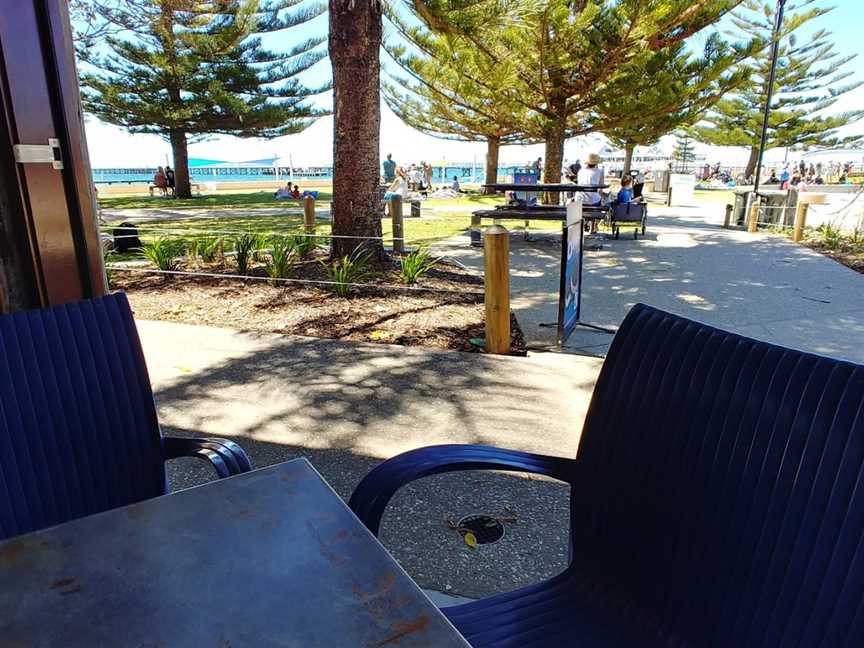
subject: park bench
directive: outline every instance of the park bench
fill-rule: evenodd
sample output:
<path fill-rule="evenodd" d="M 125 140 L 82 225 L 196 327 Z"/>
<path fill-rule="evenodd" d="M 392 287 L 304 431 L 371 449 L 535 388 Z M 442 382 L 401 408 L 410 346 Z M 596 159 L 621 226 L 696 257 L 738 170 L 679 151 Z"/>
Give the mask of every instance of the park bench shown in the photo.
<path fill-rule="evenodd" d="M 559 205 L 534 205 L 526 207 L 519 207 L 508 205 L 502 205 L 491 209 L 479 210 L 472 212 L 470 228 L 471 238 L 471 245 L 480 247 L 481 243 L 480 231 L 483 219 L 502 220 L 524 220 L 524 229 L 526 241 L 529 236 L 529 228 L 530 220 L 558 221 L 563 223 L 566 218 L 566 207 Z M 607 219 L 607 207 L 583 206 L 582 213 L 583 218 L 586 222 L 594 220 L 599 221 Z"/>
<path fill-rule="evenodd" d="M 640 304 L 632 307 L 614 339 L 595 386 L 575 458 L 545 456 L 478 445 L 445 445 L 415 449 L 380 464 L 359 483 L 349 505 L 372 532 L 377 534 L 387 502 L 400 487 L 423 476 L 462 470 L 488 470 L 536 473 L 570 485 L 569 564 L 557 577 L 523 588 L 443 610 L 474 648 L 540 646 L 642 647 L 677 646 L 755 647 L 768 646 L 861 646 L 864 625 L 864 366 L 796 351 L 733 334 Z M 536 436 L 541 421 L 524 433 Z"/>
<path fill-rule="evenodd" d="M 210 438 L 168 437 L 161 435 L 143 352 L 125 293 L 115 293 L 102 298 L 0 317 L 0 367 L 0 406 L 4 413 L 0 430 L 0 540 L 165 494 L 167 490 L 165 460 L 184 456 L 207 460 L 220 478 L 252 470 L 246 453 L 232 441 Z"/>
<path fill-rule="evenodd" d="M 200 194 L 200 183 L 190 183 L 190 190 L 196 194 Z M 149 195 L 152 197 L 154 194 L 154 190 L 161 190 L 161 188 L 153 184 L 149 184 L 148 187 Z M 168 188 L 169 193 L 173 196 L 173 190 Z"/>

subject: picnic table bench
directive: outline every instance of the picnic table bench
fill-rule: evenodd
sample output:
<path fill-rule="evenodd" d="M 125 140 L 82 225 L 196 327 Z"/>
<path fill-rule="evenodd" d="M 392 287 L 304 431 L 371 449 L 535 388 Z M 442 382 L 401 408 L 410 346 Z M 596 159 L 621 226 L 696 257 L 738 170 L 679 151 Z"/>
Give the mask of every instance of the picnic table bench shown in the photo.
<path fill-rule="evenodd" d="M 196 193 L 200 195 L 200 183 L 190 183 L 190 189 Z M 149 195 L 152 196 L 155 189 L 163 189 L 151 183 L 148 186 Z M 173 188 L 169 187 L 164 188 L 166 189 L 170 189 L 173 196 Z"/>

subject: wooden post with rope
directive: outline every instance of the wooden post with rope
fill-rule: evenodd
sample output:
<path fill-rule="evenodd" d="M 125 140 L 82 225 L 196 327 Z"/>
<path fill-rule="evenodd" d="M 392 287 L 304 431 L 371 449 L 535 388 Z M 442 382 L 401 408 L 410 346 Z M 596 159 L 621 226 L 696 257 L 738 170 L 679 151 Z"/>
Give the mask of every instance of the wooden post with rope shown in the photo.
<path fill-rule="evenodd" d="M 315 199 L 311 196 L 307 195 L 304 199 L 304 228 L 306 234 L 315 234 Z"/>
<path fill-rule="evenodd" d="M 402 196 L 398 194 L 393 194 L 390 199 L 390 212 L 392 224 L 393 249 L 394 253 L 403 253 L 405 249 L 404 242 L 404 233 L 403 210 Z"/>
<path fill-rule="evenodd" d="M 806 224 L 806 218 L 809 205 L 814 204 L 826 204 L 826 195 L 817 193 L 800 192 L 798 196 L 792 240 L 797 243 L 801 241 L 803 237 L 803 231 Z"/>

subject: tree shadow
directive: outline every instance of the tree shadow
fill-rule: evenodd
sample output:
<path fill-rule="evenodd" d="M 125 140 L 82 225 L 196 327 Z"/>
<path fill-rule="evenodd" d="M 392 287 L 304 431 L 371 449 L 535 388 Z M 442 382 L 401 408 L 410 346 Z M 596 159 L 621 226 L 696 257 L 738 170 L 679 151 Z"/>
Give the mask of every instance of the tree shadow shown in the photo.
<path fill-rule="evenodd" d="M 259 467 L 305 455 L 343 498 L 348 496 L 362 477 L 382 459 L 412 448 L 439 443 L 483 443 L 538 452 L 575 456 L 582 416 L 595 375 L 555 376 L 556 384 L 548 386 L 550 371 L 515 358 L 496 358 L 456 353 L 272 336 L 252 336 L 255 349 L 172 381 L 155 391 L 165 434 L 220 436 L 238 441 Z M 566 486 L 549 480 L 502 474 L 473 472 L 429 477 L 399 492 L 387 514 L 381 539 L 421 586 L 475 597 L 512 589 L 552 576 L 565 566 L 569 495 Z M 479 512 L 502 516 L 515 515 L 504 541 L 472 551 L 444 521 Z M 169 471 L 172 488 L 189 487 L 212 478 L 207 469 L 188 459 L 173 461 Z"/>

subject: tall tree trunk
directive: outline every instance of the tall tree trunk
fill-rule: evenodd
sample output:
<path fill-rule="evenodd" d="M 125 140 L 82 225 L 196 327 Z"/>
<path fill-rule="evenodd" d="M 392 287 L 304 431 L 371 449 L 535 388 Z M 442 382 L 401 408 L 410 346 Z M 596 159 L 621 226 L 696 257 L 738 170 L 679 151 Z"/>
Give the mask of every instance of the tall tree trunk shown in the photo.
<path fill-rule="evenodd" d="M 754 174 L 758 160 L 758 146 L 751 146 L 748 161 L 744 171 L 745 179 L 749 179 Z"/>
<path fill-rule="evenodd" d="M 329 52 L 332 68 L 334 103 L 333 195 L 331 204 L 332 232 L 335 236 L 370 237 L 366 239 L 346 238 L 332 238 L 331 251 L 336 258 L 353 253 L 360 245 L 379 258 L 385 256 L 381 238 L 381 222 L 378 207 L 380 111 L 379 78 L 379 52 L 382 36 L 382 0 L 329 0 Z"/>
<path fill-rule="evenodd" d="M 561 181 L 565 136 L 565 120 L 562 118 L 549 129 L 546 134 L 545 145 L 545 158 L 543 182 L 548 183 L 558 183 Z M 545 195 L 544 200 L 545 204 L 558 204 L 560 194 L 556 192 L 550 192 Z"/>
<path fill-rule="evenodd" d="M 487 137 L 487 149 L 485 167 L 485 184 L 493 184 L 497 183 L 497 176 L 500 142 L 499 137 Z M 494 190 L 484 187 L 483 194 L 493 194 Z"/>
<path fill-rule="evenodd" d="M 635 144 L 631 143 L 627 143 L 625 146 L 625 156 L 623 169 L 622 173 L 622 177 L 629 175 L 631 170 L 632 162 L 633 157 L 635 148 Z"/>
<path fill-rule="evenodd" d="M 180 130 L 172 129 L 169 134 L 174 164 L 175 180 L 175 196 L 179 198 L 191 198 L 191 192 L 190 177 L 188 163 L 188 150 L 186 133 Z"/>

